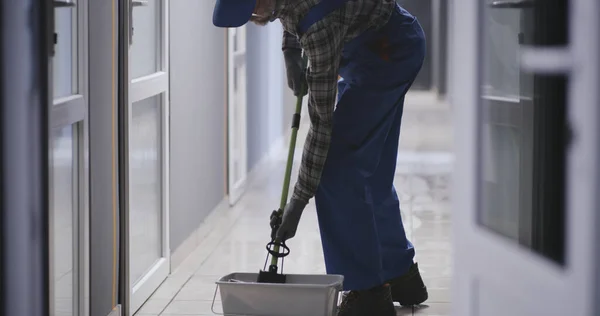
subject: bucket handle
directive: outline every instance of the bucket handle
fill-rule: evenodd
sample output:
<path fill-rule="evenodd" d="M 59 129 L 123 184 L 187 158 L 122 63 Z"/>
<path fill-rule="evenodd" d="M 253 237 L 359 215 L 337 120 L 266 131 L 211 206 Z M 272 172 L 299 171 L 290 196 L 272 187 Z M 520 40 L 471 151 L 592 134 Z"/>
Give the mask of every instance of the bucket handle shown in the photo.
<path fill-rule="evenodd" d="M 211 309 L 212 313 L 216 315 L 226 315 L 223 313 L 219 313 L 215 312 L 214 308 L 217 292 L 219 288 L 219 284 L 217 284 L 215 290 L 212 302 Z"/>
<path fill-rule="evenodd" d="M 217 284 L 215 290 L 211 306 L 211 310 L 213 314 L 217 315 L 232 316 L 250 316 L 252 315 L 247 315 L 229 314 L 219 313 L 214 310 L 215 300 L 216 302 L 216 296 L 219 288 L 219 284 Z"/>

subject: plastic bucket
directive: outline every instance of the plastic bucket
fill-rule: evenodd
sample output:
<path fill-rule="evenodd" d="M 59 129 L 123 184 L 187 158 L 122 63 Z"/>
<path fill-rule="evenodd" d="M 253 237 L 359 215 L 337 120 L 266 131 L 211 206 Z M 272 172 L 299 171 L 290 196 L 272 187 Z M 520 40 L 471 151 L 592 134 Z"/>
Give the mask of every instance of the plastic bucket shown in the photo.
<path fill-rule="evenodd" d="M 257 283 L 258 273 L 233 273 L 222 277 L 217 283 L 217 288 L 215 292 L 220 289 L 223 311 L 221 315 L 234 316 L 242 315 L 247 316 L 336 316 L 338 297 L 343 288 L 343 275 L 302 275 L 288 274 L 286 284 Z M 215 298 L 213 300 L 213 314 L 214 310 Z"/>

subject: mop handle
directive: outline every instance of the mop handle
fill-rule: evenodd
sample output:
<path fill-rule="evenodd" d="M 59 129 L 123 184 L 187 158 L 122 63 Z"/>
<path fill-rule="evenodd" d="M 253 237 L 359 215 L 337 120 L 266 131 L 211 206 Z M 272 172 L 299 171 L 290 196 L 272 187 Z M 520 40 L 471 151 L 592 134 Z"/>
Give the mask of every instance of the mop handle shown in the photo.
<path fill-rule="evenodd" d="M 300 120 L 303 98 L 302 96 L 298 96 L 296 103 L 296 111 L 294 114 L 292 129 L 291 134 L 291 138 L 289 147 L 286 167 L 281 198 L 279 211 L 283 211 L 287 203 L 290 184 L 291 179 L 291 175 L 296 144 Z"/>
<path fill-rule="evenodd" d="M 283 212 L 288 200 L 288 196 L 292 169 L 298 131 L 300 122 L 301 112 L 303 100 L 303 95 L 297 97 L 295 111 L 292 122 L 292 128 L 290 144 L 289 145 L 287 161 L 283 185 L 281 198 L 279 211 Z M 303 56 L 305 70 L 308 60 L 306 55 Z"/>
<path fill-rule="evenodd" d="M 281 217 L 287 203 L 290 184 L 291 174 L 295 149 L 296 146 L 297 134 L 299 128 L 301 112 L 303 100 L 303 96 L 301 95 L 297 97 L 296 106 L 295 112 L 293 117 L 292 130 L 289 148 L 283 186 L 282 190 L 282 194 L 280 203 L 280 207 L 278 212 Z M 279 257 L 272 256 L 271 261 L 271 266 L 277 266 Z M 303 57 L 305 70 L 307 68 L 308 58 L 305 54 Z M 278 253 L 280 249 L 279 245 L 275 245 L 273 251 Z"/>

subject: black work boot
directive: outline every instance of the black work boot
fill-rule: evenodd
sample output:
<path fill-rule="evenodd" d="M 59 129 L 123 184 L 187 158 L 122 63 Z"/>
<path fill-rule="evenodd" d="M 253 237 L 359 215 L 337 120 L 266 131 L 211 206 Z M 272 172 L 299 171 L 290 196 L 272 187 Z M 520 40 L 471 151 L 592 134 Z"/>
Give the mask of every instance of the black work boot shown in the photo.
<path fill-rule="evenodd" d="M 342 316 L 396 316 L 396 313 L 391 296 L 390 286 L 386 284 L 368 290 L 360 291 L 351 291 L 344 296 L 337 315 Z"/>
<path fill-rule="evenodd" d="M 420 274 L 417 263 L 413 263 L 407 273 L 390 281 L 392 298 L 393 302 L 397 302 L 403 306 L 407 306 L 418 305 L 424 302 L 428 299 L 428 294 L 427 289 Z"/>

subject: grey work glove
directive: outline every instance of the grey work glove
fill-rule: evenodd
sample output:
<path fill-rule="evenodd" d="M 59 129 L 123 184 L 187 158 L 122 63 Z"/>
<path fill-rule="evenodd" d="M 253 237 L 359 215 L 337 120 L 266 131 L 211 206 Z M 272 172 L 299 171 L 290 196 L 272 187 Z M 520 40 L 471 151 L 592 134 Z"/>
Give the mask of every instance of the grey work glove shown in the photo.
<path fill-rule="evenodd" d="M 303 211 L 306 206 L 304 202 L 298 201 L 300 200 L 291 199 L 289 203 L 286 206 L 283 215 L 281 224 L 277 232 L 276 236 L 276 240 L 283 242 L 294 237 L 296 233 L 299 222 Z"/>
<path fill-rule="evenodd" d="M 289 88 L 293 90 L 295 96 L 304 96 L 307 94 L 307 90 L 306 71 L 304 61 L 302 55 L 302 50 L 298 49 L 288 48 L 283 51 L 286 68 L 287 77 L 288 83 Z"/>

